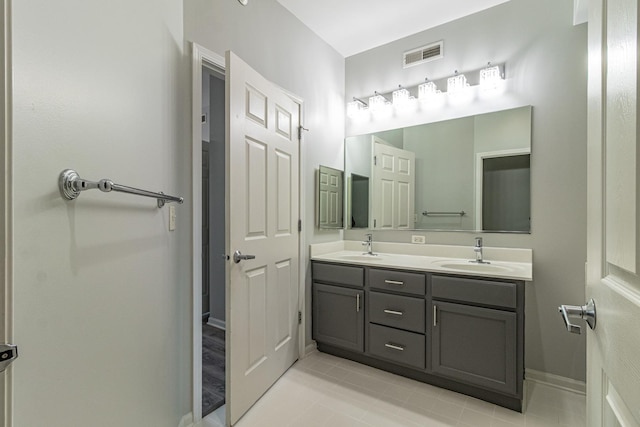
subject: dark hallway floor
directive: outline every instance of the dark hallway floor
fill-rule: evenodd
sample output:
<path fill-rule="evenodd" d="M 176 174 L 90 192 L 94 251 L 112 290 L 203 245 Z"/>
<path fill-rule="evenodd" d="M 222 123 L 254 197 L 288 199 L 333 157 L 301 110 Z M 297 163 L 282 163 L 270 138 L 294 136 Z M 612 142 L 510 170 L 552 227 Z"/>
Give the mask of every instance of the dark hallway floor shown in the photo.
<path fill-rule="evenodd" d="M 222 330 L 203 323 L 202 334 L 203 339 L 202 346 L 202 382 L 203 386 L 202 395 L 202 413 L 203 417 L 212 412 L 225 403 L 225 332 Z"/>

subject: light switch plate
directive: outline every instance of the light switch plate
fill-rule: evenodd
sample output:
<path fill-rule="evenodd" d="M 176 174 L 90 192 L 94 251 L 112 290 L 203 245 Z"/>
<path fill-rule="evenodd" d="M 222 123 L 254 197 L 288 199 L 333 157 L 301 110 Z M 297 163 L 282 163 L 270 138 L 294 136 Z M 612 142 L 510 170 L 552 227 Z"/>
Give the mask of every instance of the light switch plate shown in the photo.
<path fill-rule="evenodd" d="M 426 237 L 421 235 L 412 235 L 411 239 L 411 243 L 418 244 L 425 244 L 426 242 Z"/>
<path fill-rule="evenodd" d="M 174 231 L 176 227 L 176 213 L 175 206 L 171 205 L 169 205 L 169 231 Z"/>

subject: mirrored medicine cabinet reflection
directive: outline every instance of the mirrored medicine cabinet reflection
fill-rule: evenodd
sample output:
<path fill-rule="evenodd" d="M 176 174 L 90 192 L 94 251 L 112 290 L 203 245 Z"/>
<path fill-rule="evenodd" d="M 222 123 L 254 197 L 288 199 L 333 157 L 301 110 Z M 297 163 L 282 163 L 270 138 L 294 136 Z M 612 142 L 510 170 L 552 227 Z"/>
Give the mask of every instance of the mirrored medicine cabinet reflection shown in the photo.
<path fill-rule="evenodd" d="M 320 165 L 317 174 L 317 198 L 316 202 L 317 210 L 316 215 L 318 228 L 323 229 L 342 229 L 344 226 L 344 208 L 343 210 L 344 195 L 343 191 L 344 185 L 344 173 L 342 170 Z"/>
<path fill-rule="evenodd" d="M 376 230 L 430 230 L 530 233 L 531 181 L 530 175 L 532 106 L 518 108 L 362 135 L 349 137 L 345 141 L 344 196 L 346 227 Z M 338 207 L 335 201 L 323 206 L 324 201 L 336 200 L 337 194 L 326 192 L 319 201 L 320 217 L 327 219 Z"/>

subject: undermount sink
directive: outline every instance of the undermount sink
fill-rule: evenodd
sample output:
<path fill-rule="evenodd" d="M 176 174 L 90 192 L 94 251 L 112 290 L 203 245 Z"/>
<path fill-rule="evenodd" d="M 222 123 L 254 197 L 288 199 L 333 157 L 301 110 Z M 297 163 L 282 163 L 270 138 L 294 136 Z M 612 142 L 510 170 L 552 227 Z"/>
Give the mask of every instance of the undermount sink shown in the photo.
<path fill-rule="evenodd" d="M 505 273 L 515 271 L 512 267 L 497 264 L 485 263 L 476 263 L 463 260 L 459 261 L 451 260 L 442 260 L 440 261 L 434 261 L 433 263 L 443 268 L 468 272 L 489 273 Z"/>
<path fill-rule="evenodd" d="M 340 255 L 338 258 L 345 260 L 354 261 L 380 261 L 384 259 L 384 257 L 379 255 L 360 254 L 362 255 Z"/>

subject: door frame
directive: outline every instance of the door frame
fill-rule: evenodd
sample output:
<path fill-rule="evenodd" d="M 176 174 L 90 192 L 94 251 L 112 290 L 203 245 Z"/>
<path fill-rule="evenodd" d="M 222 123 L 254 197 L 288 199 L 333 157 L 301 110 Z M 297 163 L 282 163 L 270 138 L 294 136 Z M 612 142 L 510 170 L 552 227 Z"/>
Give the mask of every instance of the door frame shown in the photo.
<path fill-rule="evenodd" d="M 13 283 L 12 266 L 13 254 L 12 187 L 12 87 L 11 16 L 11 0 L 0 0 L 0 12 L 3 25 L 3 29 L 0 33 L 1 42 L 0 67 L 1 92 L 3 101 L 0 105 L 0 131 L 2 135 L 0 142 L 0 173 L 3 177 L 4 181 L 0 188 L 0 237 L 3 242 L 0 246 L 0 251 L 2 258 L 0 265 L 0 319 L 3 323 L 0 329 L 0 343 L 12 343 L 13 339 L 12 294 Z M 10 365 L 0 377 L 0 424 L 9 427 L 13 426 L 12 409 L 12 369 Z"/>
<path fill-rule="evenodd" d="M 202 247 L 202 234 L 201 230 L 202 214 L 201 198 L 202 186 L 202 158 L 201 154 L 202 132 L 201 119 L 202 97 L 202 67 L 206 66 L 224 74 L 226 67 L 226 58 L 192 41 L 192 126 L 191 162 L 192 172 L 191 180 L 192 192 L 192 226 L 191 235 L 192 245 L 191 252 L 192 302 L 191 307 L 192 329 L 192 394 L 192 416 L 194 425 L 198 424 L 202 418 L 202 332 L 201 328 L 202 318 L 201 308 L 202 304 L 202 260 L 200 254 Z M 298 326 L 298 357 L 302 358 L 305 354 L 306 326 L 305 293 L 306 261 L 307 257 L 302 255 L 308 253 L 304 250 L 306 243 L 305 234 L 299 231 L 298 238 L 299 280 L 298 289 L 298 309 L 302 314 L 302 319 Z M 302 167 L 305 163 L 306 153 L 303 133 L 299 132 L 299 197 L 299 219 L 305 218 L 305 206 L 302 202 L 305 198 L 305 187 L 302 178 Z M 303 126 L 304 100 L 287 90 L 279 88 L 285 93 L 299 106 L 299 126 Z M 229 292 L 226 293 L 225 300 L 227 314 L 229 309 Z M 228 398 L 228 388 L 224 398 Z M 228 283 L 224 284 L 228 291 Z M 230 280 L 227 275 L 226 281 Z"/>

